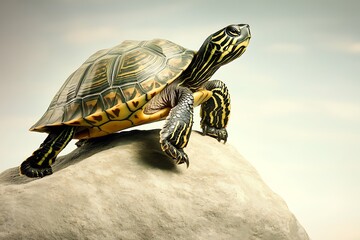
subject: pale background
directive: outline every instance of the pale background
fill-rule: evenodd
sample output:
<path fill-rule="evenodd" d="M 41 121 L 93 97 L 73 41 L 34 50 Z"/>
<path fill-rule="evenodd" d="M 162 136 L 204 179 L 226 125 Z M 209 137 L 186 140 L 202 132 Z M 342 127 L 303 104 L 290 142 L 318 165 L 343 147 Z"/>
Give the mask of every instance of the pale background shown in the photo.
<path fill-rule="evenodd" d="M 113 46 L 127 39 L 142 39 L 165 38 L 192 49 L 197 49 L 208 35 L 231 23 L 250 23 L 253 37 L 247 52 L 238 60 L 220 69 L 213 77 L 224 80 L 228 84 L 232 98 L 232 116 L 229 127 L 230 142 L 255 166 L 269 186 L 286 200 L 289 207 L 314 240 L 360 240 L 360 234 L 360 78 L 360 26 L 359 1 L 344 0 L 298 1 L 248 1 L 232 0 L 174 1 L 79 1 L 0 1 L 0 80 L 1 84 L 0 93 L 0 131 L 2 135 L 0 142 L 0 171 L 17 166 L 38 147 L 46 135 L 28 132 L 28 128 L 41 117 L 56 92 L 67 77 L 90 55 L 97 50 Z M 200 117 L 196 117 L 194 129 L 198 129 Z M 73 148 L 72 142 L 65 153 Z"/>

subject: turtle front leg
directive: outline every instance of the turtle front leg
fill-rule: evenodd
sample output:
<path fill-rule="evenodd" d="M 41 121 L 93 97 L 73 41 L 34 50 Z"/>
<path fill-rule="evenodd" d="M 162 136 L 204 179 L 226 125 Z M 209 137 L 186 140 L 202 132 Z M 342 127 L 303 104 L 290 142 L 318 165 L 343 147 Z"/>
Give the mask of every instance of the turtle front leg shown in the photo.
<path fill-rule="evenodd" d="M 163 128 L 160 132 L 160 141 L 161 147 L 164 152 L 175 160 L 177 164 L 186 163 L 187 167 L 189 166 L 189 160 L 187 154 L 182 150 L 187 146 L 188 142 L 190 136 L 193 123 L 193 106 L 194 100 L 192 92 L 188 89 L 184 87 L 179 87 L 174 90 L 175 94 L 174 98 L 177 103 L 171 110 L 167 118 Z"/>
<path fill-rule="evenodd" d="M 201 116 L 201 121 L 200 123 L 203 131 L 203 135 L 208 135 L 215 138 L 220 142 L 222 140 L 226 143 L 228 135 L 226 128 L 229 119 L 230 111 L 230 96 L 228 90 L 226 86 L 222 81 L 219 80 L 207 81 L 202 87 L 212 92 L 212 96 L 208 100 L 201 104 L 200 114 Z"/>
<path fill-rule="evenodd" d="M 186 163 L 187 167 L 189 166 L 189 158 L 183 149 L 187 146 L 193 123 L 193 108 L 194 100 L 193 93 L 188 88 L 182 87 L 166 88 L 158 95 L 154 97 L 146 108 L 144 112 L 153 112 L 157 109 L 165 107 L 170 107 L 171 109 L 164 125 L 160 133 L 160 142 L 162 150 L 179 164 Z"/>

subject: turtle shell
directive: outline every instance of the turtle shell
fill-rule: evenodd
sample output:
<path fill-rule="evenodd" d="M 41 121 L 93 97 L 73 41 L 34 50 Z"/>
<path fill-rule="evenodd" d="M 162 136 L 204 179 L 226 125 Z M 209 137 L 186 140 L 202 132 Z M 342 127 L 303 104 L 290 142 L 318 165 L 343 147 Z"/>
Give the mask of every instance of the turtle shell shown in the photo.
<path fill-rule="evenodd" d="M 77 126 L 84 132 L 77 134 L 77 138 L 95 137 L 108 134 L 126 128 L 161 118 L 161 114 L 145 120 L 142 111 L 144 105 L 170 83 L 177 79 L 189 65 L 195 53 L 167 40 L 155 39 L 150 41 L 126 41 L 112 48 L 98 51 L 94 54 L 72 74 L 68 78 L 53 99 L 47 110 L 40 120 L 29 130 L 43 132 L 51 132 L 53 127 L 64 125 Z"/>

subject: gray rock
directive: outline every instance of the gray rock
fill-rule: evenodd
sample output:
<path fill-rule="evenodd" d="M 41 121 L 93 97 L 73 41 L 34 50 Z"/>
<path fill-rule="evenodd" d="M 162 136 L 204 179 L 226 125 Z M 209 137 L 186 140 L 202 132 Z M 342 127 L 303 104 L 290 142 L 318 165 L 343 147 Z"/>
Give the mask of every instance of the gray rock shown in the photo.
<path fill-rule="evenodd" d="M 30 179 L 19 175 L 16 168 L 10 169 L 0 174 L 0 239 L 227 239 L 256 240 L 309 239 L 305 231 L 288 208 L 285 202 L 264 183 L 254 168 L 229 144 L 224 145 L 209 137 L 202 136 L 197 132 L 193 132 L 186 151 L 190 159 L 190 166 L 187 170 L 185 165 L 175 165 L 173 161 L 163 154 L 158 143 L 158 130 L 150 131 L 130 131 L 88 141 L 68 155 L 59 158 L 54 165 L 54 174 L 41 179 Z"/>

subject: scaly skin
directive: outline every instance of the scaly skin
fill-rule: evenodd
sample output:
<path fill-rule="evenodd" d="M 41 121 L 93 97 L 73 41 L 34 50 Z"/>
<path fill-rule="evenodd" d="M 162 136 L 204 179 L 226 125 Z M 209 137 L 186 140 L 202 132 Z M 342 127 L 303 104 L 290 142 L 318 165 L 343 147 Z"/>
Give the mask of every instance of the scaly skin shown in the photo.
<path fill-rule="evenodd" d="M 53 174 L 51 166 L 54 163 L 57 156 L 61 151 L 72 139 L 75 133 L 76 127 L 64 126 L 62 127 L 58 127 L 57 131 L 55 131 L 49 135 L 36 151 L 21 164 L 20 169 L 20 173 L 27 176 L 32 178 L 39 177 L 41 178 L 47 175 Z"/>
<path fill-rule="evenodd" d="M 229 119 L 230 111 L 230 96 L 228 90 L 226 86 L 222 81 L 218 80 L 212 80 L 214 81 L 209 81 L 204 84 L 203 88 L 207 90 L 212 91 L 212 97 L 201 105 L 201 111 L 200 109 L 201 119 L 201 126 L 203 131 L 203 135 L 208 135 L 217 139 L 219 142 L 222 141 L 226 142 L 228 136 L 226 128 Z"/>
<path fill-rule="evenodd" d="M 170 105 L 172 109 L 167 117 L 163 128 L 160 132 L 160 142 L 162 150 L 168 155 L 175 160 L 177 164 L 186 163 L 187 166 L 189 166 L 189 159 L 187 155 L 183 150 L 187 145 L 191 132 L 193 121 L 193 110 L 194 100 L 193 93 L 188 88 L 182 87 L 173 87 L 171 86 L 157 96 L 157 97 L 163 100 L 161 104 Z M 148 109 L 149 112 L 155 110 L 162 107 L 157 105 L 159 99 L 154 99 L 154 105 L 149 104 L 149 108 L 152 107 L 152 110 Z"/>

